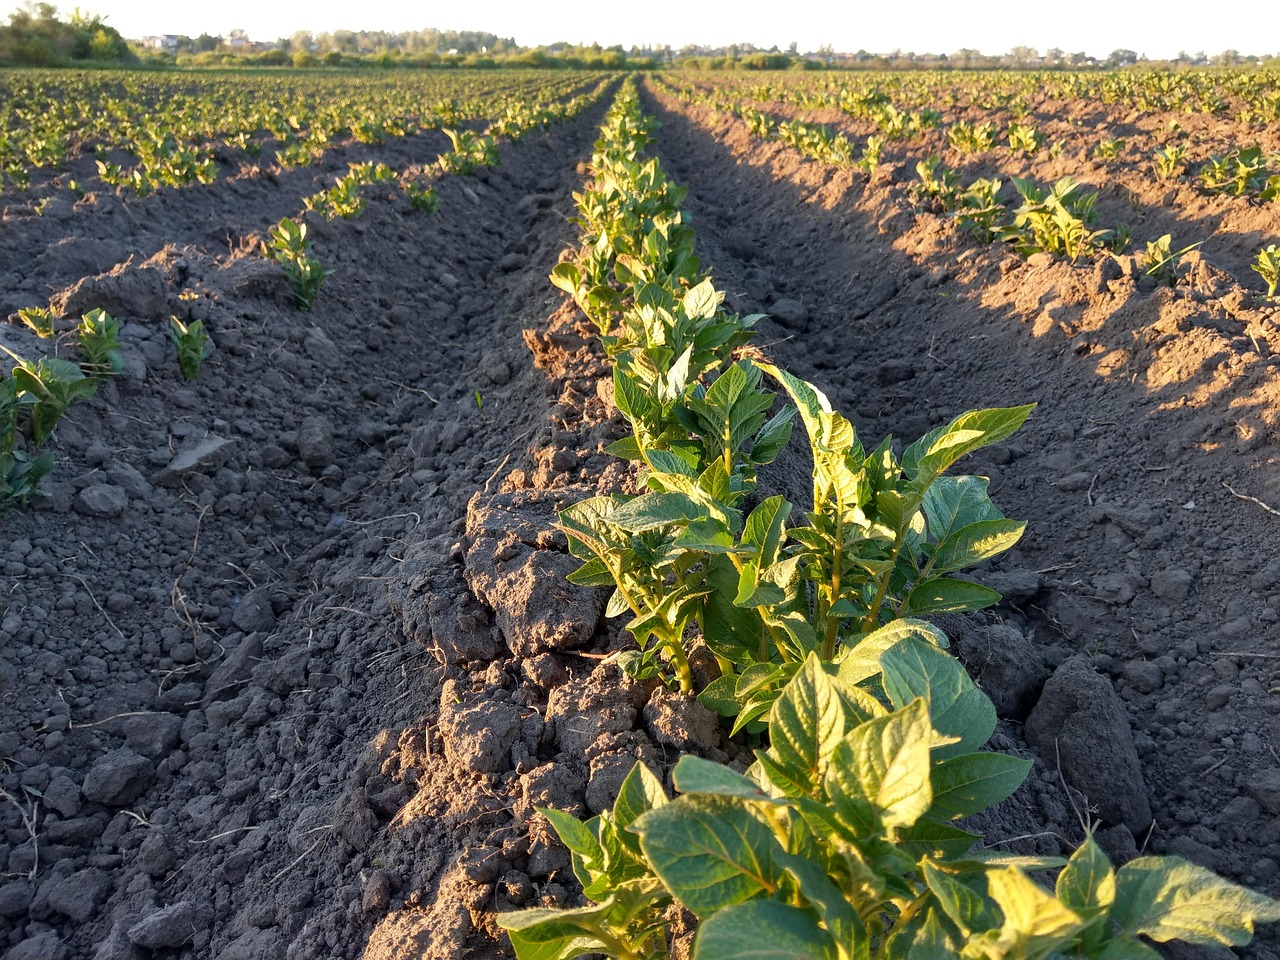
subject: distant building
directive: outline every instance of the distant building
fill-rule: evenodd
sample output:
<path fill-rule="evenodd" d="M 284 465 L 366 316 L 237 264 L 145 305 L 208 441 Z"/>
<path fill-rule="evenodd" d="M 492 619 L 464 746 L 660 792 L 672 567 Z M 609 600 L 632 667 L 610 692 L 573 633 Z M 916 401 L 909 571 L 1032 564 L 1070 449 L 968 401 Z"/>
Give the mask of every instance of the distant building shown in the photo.
<path fill-rule="evenodd" d="M 163 35 L 161 36 L 149 36 L 141 38 L 138 42 L 141 46 L 148 48 L 170 53 L 176 52 L 181 38 L 177 35 Z"/>

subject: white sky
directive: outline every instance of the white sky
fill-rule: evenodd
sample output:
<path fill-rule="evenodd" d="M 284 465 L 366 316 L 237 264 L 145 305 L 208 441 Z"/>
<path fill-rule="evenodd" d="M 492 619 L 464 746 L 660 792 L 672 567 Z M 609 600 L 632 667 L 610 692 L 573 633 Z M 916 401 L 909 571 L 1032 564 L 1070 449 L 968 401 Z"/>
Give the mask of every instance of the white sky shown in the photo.
<path fill-rule="evenodd" d="M 806 0 L 748 0 L 736 3 L 712 3 L 701 0 L 610 0 L 598 3 L 492 0 L 471 4 L 381 0 L 365 5 L 343 0 L 218 0 L 206 3 L 159 0 L 79 0 L 83 9 L 102 16 L 127 37 L 169 33 L 226 35 L 239 27 L 255 40 L 272 40 L 298 31 L 442 29 L 489 31 L 529 46 L 560 41 L 632 45 L 667 43 L 677 48 L 689 43 L 716 45 L 748 41 L 765 48 L 797 42 L 803 52 L 829 43 L 837 50 L 903 51 L 949 53 L 965 47 L 996 55 L 1020 44 L 1044 51 L 1053 47 L 1104 57 L 1116 48 L 1130 49 L 1155 59 L 1175 56 L 1179 51 L 1217 53 L 1227 49 L 1260 54 L 1280 53 L 1280 35 L 1259 28 L 1257 16 L 1211 15 L 1208 8 L 1179 0 L 1155 6 L 1131 0 L 1076 0 L 1070 4 L 1019 0 L 901 0 L 876 4 Z M 59 7 L 65 15 L 75 4 L 66 0 Z"/>

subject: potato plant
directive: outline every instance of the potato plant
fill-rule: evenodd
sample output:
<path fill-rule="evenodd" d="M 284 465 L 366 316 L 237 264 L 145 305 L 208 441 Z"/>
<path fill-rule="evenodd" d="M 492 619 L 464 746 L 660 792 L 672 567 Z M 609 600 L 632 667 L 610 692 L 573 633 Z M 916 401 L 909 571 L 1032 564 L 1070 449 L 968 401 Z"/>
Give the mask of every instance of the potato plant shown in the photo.
<path fill-rule="evenodd" d="M 181 375 L 187 382 L 195 379 L 203 363 L 212 353 L 208 335 L 201 320 L 194 320 L 189 324 L 185 324 L 175 316 L 170 321 L 169 337 L 175 348 Z"/>
<path fill-rule="evenodd" d="M 297 222 L 289 218 L 284 218 L 269 232 L 270 244 L 263 242 L 262 249 L 264 256 L 279 263 L 292 287 L 297 305 L 301 310 L 309 310 L 318 294 L 324 279 L 333 272 L 325 270 L 319 261 L 309 255 L 310 242 L 306 237 L 306 224 Z"/>
<path fill-rule="evenodd" d="M 613 808 L 584 823 L 556 810 L 542 810 L 568 848 L 589 905 L 571 910 L 532 909 L 499 916 L 521 960 L 600 954 L 627 960 L 668 955 L 670 908 L 676 903 L 695 916 L 694 960 L 763 955 L 839 960 L 969 956 L 990 958 L 1155 957 L 1146 940 L 1237 946 L 1249 941 L 1256 923 L 1280 920 L 1280 904 L 1178 858 L 1138 858 L 1116 871 L 1090 837 L 1069 859 L 1012 857 L 973 849 L 980 838 L 952 822 L 1008 797 L 1026 776 L 1029 762 L 981 750 L 995 728 L 995 709 L 946 650 L 946 636 L 914 615 L 986 606 L 995 594 L 952 573 L 1015 543 L 1025 526 L 994 511 L 981 478 L 943 476 L 959 458 L 1018 429 L 1031 407 L 971 412 L 931 432 L 896 457 L 888 440 L 869 452 L 816 388 L 774 367 L 737 356 L 714 290 L 705 279 L 676 296 L 629 263 L 611 307 L 624 317 L 614 343 L 616 401 L 636 431 L 612 449 L 640 464 L 641 495 L 588 499 L 561 514 L 572 551 L 587 562 L 570 579 L 614 589 L 607 613 L 633 612 L 629 625 L 641 648 L 630 669 L 662 674 L 664 662 L 683 691 L 693 688 L 685 645 L 695 624 L 724 671 L 710 702 L 724 698 L 730 715 L 766 723 L 767 742 L 745 773 L 690 756 L 674 769 L 675 799 L 641 763 L 627 776 Z M 789 419 L 772 417 L 762 374 L 782 384 L 807 430 L 814 463 L 812 508 L 797 526 L 786 525 L 793 508 L 781 497 L 766 498 L 742 516 L 758 467 L 766 466 L 789 435 Z M 624 85 L 592 158 L 597 180 L 634 161 L 647 131 L 630 85 Z M 692 323 L 674 349 L 659 349 L 691 314 L 717 333 L 700 346 Z M 1031 873 L 1060 870 L 1052 889 L 1032 880 Z M 609 134 L 634 128 L 646 132 L 609 146 Z"/>

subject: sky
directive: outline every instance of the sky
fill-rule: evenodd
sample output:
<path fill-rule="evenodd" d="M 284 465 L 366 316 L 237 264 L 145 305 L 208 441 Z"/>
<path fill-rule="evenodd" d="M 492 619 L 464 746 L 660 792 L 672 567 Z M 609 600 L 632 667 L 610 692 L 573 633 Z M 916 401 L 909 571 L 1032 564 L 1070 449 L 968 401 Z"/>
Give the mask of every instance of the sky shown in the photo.
<path fill-rule="evenodd" d="M 1001 0 L 913 0 L 872 5 L 841 0 L 745 0 L 735 3 L 682 0 L 605 0 L 595 3 L 554 3 L 513 0 L 439 4 L 383 0 L 365 6 L 342 0 L 215 0 L 211 3 L 175 3 L 171 0 L 79 0 L 81 6 L 131 38 L 155 34 L 224 35 L 241 28 L 254 40 L 274 40 L 299 31 L 445 29 L 487 31 L 531 47 L 561 41 L 629 46 L 750 43 L 766 48 L 797 43 L 801 52 L 829 44 L 837 51 L 948 53 L 966 47 L 997 55 L 1021 44 L 1044 52 L 1053 47 L 1103 58 L 1116 49 L 1129 49 L 1153 59 L 1171 58 L 1181 51 L 1216 53 L 1229 49 L 1258 54 L 1280 53 L 1280 36 L 1259 29 L 1257 17 L 1191 15 L 1188 0 L 1162 6 L 1111 0 L 1076 0 L 1070 4 Z M 64 15 L 76 4 L 59 4 Z"/>

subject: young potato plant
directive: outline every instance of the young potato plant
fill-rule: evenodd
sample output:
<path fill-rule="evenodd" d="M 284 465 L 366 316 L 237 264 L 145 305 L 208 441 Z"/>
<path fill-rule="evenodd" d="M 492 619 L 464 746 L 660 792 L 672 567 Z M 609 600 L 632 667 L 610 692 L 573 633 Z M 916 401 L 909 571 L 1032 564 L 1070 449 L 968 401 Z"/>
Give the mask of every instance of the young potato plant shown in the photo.
<path fill-rule="evenodd" d="M 1258 196 L 1263 199 L 1269 185 L 1268 162 L 1260 147 L 1254 146 L 1243 149 L 1236 149 L 1223 156 L 1211 156 L 1200 169 L 1199 180 L 1206 191 L 1213 193 L 1224 193 L 1231 196 Z"/>
<path fill-rule="evenodd" d="M 1126 140 L 1111 137 L 1106 137 L 1094 148 L 1094 155 L 1100 159 L 1107 160 L 1116 160 L 1122 156 L 1126 147 Z"/>
<path fill-rule="evenodd" d="M 944 213 L 953 212 L 959 204 L 962 191 L 957 174 L 941 165 L 941 159 L 936 155 L 931 155 L 926 160 L 917 162 L 916 169 L 918 180 L 910 185 L 909 191 L 915 202 L 934 206 Z"/>
<path fill-rule="evenodd" d="M 938 647 L 946 638 L 925 623 L 907 620 L 876 635 L 876 655 L 833 670 L 810 653 L 770 710 L 767 745 L 745 773 L 693 756 L 682 756 L 671 777 L 679 795 L 669 799 L 657 777 L 639 762 L 625 780 L 613 808 L 584 823 L 560 811 L 541 809 L 568 848 L 589 905 L 570 910 L 533 909 L 499 915 L 520 960 L 564 960 L 590 953 L 628 960 L 669 955 L 668 909 L 675 902 L 696 917 L 692 960 L 739 960 L 747 955 L 825 960 L 908 960 L 965 957 L 991 960 L 1157 958 L 1145 941 L 1238 946 L 1250 942 L 1255 924 L 1280 920 L 1280 904 L 1178 857 L 1140 857 L 1116 870 L 1090 835 L 1069 859 L 1015 856 L 976 846 L 982 837 L 954 826 L 954 819 L 980 812 L 1011 795 L 1026 777 L 1030 762 L 981 750 L 995 728 L 995 709 L 955 660 Z M 1053 886 L 1034 881 L 1031 874 L 1059 870 Z"/>
<path fill-rule="evenodd" d="M 499 158 L 496 137 L 489 135 L 482 135 L 472 130 L 447 128 L 443 132 L 449 137 L 454 149 L 438 157 L 438 162 L 443 172 L 464 175 L 472 173 L 476 168 L 497 166 Z"/>
<path fill-rule="evenodd" d="M 1156 149 L 1153 156 L 1153 165 L 1157 179 L 1162 182 L 1168 182 L 1178 179 L 1186 169 L 1186 159 L 1189 149 L 1186 145 L 1179 143 Z"/>
<path fill-rule="evenodd" d="M 997 198 L 1002 184 L 1000 180 L 978 178 L 959 194 L 953 215 L 961 229 L 974 235 L 980 242 L 989 243 L 998 235 L 1000 222 L 1005 215 L 1005 207 Z"/>
<path fill-rule="evenodd" d="M 18 313 L 19 319 L 38 337 L 42 339 L 53 339 L 55 335 L 55 326 L 56 315 L 48 308 L 33 307 L 20 309 Z"/>
<path fill-rule="evenodd" d="M 40 481 L 53 469 L 53 455 L 47 452 L 32 458 L 25 450 L 14 448 L 19 435 L 19 415 L 22 409 L 32 405 L 32 398 L 20 391 L 17 379 L 10 377 L 0 381 L 0 518 L 16 507 L 27 505 L 31 497 L 40 493 Z"/>
<path fill-rule="evenodd" d="M 1010 152 L 1019 153 L 1028 156 L 1035 154 L 1043 144 L 1043 138 L 1032 124 L 1012 123 L 1008 128 L 1006 136 Z"/>
<path fill-rule="evenodd" d="M 1187 246 L 1177 251 L 1172 251 L 1172 235 L 1166 234 L 1155 241 L 1148 241 L 1142 260 L 1145 275 L 1154 278 L 1157 282 L 1171 287 L 1175 287 L 1183 272 L 1181 261 L 1185 255 L 1201 245 L 1202 241 Z"/>
<path fill-rule="evenodd" d="M 993 122 L 988 121 L 975 125 L 964 121 L 958 121 L 947 129 L 948 142 L 952 148 L 963 153 L 978 153 L 990 151 L 995 148 L 997 127 Z"/>
<path fill-rule="evenodd" d="M 42 445 L 53 432 L 57 424 L 73 403 L 94 395 L 99 385 L 99 380 L 86 375 L 79 365 L 68 360 L 46 357 L 33 361 L 27 360 L 0 345 L 17 362 L 11 372 L 14 394 L 13 401 L 19 410 L 24 409 L 30 411 L 32 437 L 36 445 Z"/>
<path fill-rule="evenodd" d="M 405 193 L 413 209 L 429 214 L 437 212 L 439 208 L 439 200 L 436 190 L 432 186 L 410 181 L 403 186 Z"/>
<path fill-rule="evenodd" d="M 204 361 L 212 352 L 208 335 L 201 320 L 195 320 L 188 324 L 184 324 L 175 316 L 171 316 L 169 335 L 176 351 L 180 372 L 186 382 L 195 379 Z"/>
<path fill-rule="evenodd" d="M 1097 218 L 1094 209 L 1097 193 L 1079 193 L 1080 184 L 1069 176 L 1063 178 L 1047 191 L 1028 180 L 1012 177 L 1012 183 L 1024 202 L 1014 213 L 1014 223 L 999 232 L 1001 239 L 1011 242 L 1019 253 L 1025 256 L 1040 251 L 1066 257 L 1073 261 L 1098 249 L 1111 235 L 1111 231 L 1090 229 Z"/>
<path fill-rule="evenodd" d="M 309 310 L 319 292 L 324 280 L 332 271 L 325 270 L 319 261 L 309 255 L 310 242 L 306 238 L 306 224 L 297 222 L 289 218 L 284 218 L 269 232 L 270 244 L 263 242 L 262 247 L 263 255 L 279 263 L 292 286 L 296 302 L 300 309 Z"/>
<path fill-rule="evenodd" d="M 1274 243 L 1260 251 L 1251 267 L 1252 270 L 1259 274 L 1267 285 L 1267 300 L 1275 300 L 1277 286 L 1280 282 L 1280 249 Z"/>
<path fill-rule="evenodd" d="M 96 308 L 83 316 L 77 332 L 78 343 L 86 358 L 82 368 L 91 376 L 98 378 L 117 375 L 123 372 L 124 366 L 118 339 L 120 323 L 100 308 Z"/>

